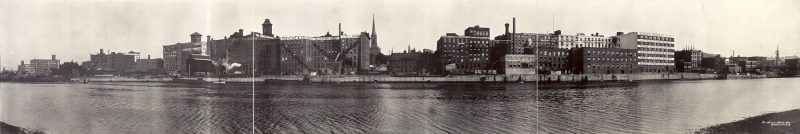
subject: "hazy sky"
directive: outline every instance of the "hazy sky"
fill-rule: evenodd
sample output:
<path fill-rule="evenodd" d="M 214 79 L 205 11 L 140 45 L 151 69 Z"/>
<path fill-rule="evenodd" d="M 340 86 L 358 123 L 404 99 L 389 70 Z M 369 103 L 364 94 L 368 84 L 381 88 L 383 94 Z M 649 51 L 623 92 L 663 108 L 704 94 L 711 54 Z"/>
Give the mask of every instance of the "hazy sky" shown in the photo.
<path fill-rule="evenodd" d="M 470 0 L 324 0 L 212 1 L 194 0 L 179 1 L 167 0 L 132 1 L 114 0 L 54 1 L 44 0 L 3 0 L 0 4 L 0 60 L 3 67 L 16 69 L 19 61 L 37 58 L 49 58 L 52 53 L 63 61 L 87 61 L 90 53 L 97 53 L 100 48 L 117 52 L 139 51 L 143 56 L 162 57 L 162 46 L 179 42 L 189 42 L 189 33 L 196 32 L 219 39 L 241 29 L 260 32 L 262 20 L 268 17 L 273 24 L 274 33 L 279 36 L 320 36 L 329 31 L 335 33 L 338 23 L 342 23 L 344 32 L 353 34 L 363 31 L 370 31 L 372 15 L 375 14 L 379 44 L 385 54 L 393 49 L 401 51 L 409 46 L 420 49 L 425 48 L 433 49 L 438 38 L 448 32 L 463 34 L 464 28 L 476 25 L 492 28 L 492 37 L 503 33 L 503 23 L 510 23 L 513 17 L 517 17 L 517 32 L 546 33 L 558 28 L 567 34 L 598 32 L 607 36 L 619 31 L 629 32 L 634 31 L 659 33 L 676 35 L 676 49 L 680 49 L 689 44 L 707 52 L 729 55 L 733 49 L 737 55 L 749 56 L 753 55 L 773 56 L 777 44 L 781 49 L 781 55 L 800 55 L 800 0 L 747 0 L 735 1 L 715 0 L 711 1 L 699 0 L 556 0 L 504 0 L 500 1 Z"/>

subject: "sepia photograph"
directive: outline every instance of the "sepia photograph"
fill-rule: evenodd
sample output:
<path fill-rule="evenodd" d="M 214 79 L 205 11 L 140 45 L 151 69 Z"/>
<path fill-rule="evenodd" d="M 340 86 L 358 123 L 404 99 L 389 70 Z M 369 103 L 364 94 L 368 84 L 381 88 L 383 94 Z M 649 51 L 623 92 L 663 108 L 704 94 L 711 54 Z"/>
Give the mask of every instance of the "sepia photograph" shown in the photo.
<path fill-rule="evenodd" d="M 796 0 L 517 0 L 1 0 L 0 8 L 0 134 L 180 134 L 313 134 L 394 133 L 523 134 L 556 133 L 724 133 L 800 133 L 800 1 Z"/>

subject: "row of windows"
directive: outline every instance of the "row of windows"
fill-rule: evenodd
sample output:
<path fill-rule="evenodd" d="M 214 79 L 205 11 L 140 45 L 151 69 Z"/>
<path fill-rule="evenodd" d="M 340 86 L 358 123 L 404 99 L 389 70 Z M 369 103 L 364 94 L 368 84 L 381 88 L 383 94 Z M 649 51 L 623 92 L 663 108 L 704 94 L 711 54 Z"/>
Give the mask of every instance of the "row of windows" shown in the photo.
<path fill-rule="evenodd" d="M 669 43 L 665 43 L 649 42 L 640 41 L 636 43 L 639 45 L 643 45 L 654 46 L 669 47 L 674 47 L 674 44 Z"/>
<path fill-rule="evenodd" d="M 627 68 L 633 68 L 634 65 L 632 64 L 587 64 L 587 68 L 598 69 L 610 69 Z"/>
<path fill-rule="evenodd" d="M 444 38 L 444 42 L 447 43 L 476 43 L 485 44 L 489 44 L 489 40 L 487 39 L 480 39 L 462 38 Z"/>
<path fill-rule="evenodd" d="M 635 61 L 638 59 L 628 58 L 589 58 L 586 60 L 592 61 L 609 62 L 624 62 L 622 61 L 631 62 Z"/>
<path fill-rule="evenodd" d="M 656 40 L 661 41 L 667 41 L 674 42 L 674 38 L 670 37 L 662 37 L 656 36 L 642 35 L 638 35 L 638 39 Z"/>
<path fill-rule="evenodd" d="M 673 61 L 665 60 L 660 60 L 644 59 L 639 59 L 638 61 L 642 62 L 657 63 L 673 63 Z"/>
<path fill-rule="evenodd" d="M 664 54 L 653 54 L 641 53 L 636 54 L 640 57 L 655 57 L 670 58 L 674 58 L 674 55 Z"/>
<path fill-rule="evenodd" d="M 637 53 L 633 52 L 617 52 L 601 51 L 587 51 L 587 55 L 593 55 L 591 54 L 600 55 L 605 55 L 622 56 L 630 56 L 632 57 Z"/>

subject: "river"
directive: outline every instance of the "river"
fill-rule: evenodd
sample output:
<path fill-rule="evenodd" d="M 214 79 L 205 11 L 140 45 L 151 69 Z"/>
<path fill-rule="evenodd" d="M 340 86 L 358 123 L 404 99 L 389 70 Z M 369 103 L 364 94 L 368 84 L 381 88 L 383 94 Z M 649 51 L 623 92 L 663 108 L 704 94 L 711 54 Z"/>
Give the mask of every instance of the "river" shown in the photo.
<path fill-rule="evenodd" d="M 734 121 L 757 115 L 800 108 L 800 78 L 776 78 L 768 79 L 665 81 L 559 86 L 528 83 L 503 84 L 427 83 L 349 83 L 345 84 L 325 83 L 279 83 L 233 84 L 132 83 L 91 83 L 87 84 L 67 83 L 0 83 L 0 121 L 21 127 L 40 130 L 50 133 L 252 133 L 360 133 L 686 133 L 710 126 Z"/>

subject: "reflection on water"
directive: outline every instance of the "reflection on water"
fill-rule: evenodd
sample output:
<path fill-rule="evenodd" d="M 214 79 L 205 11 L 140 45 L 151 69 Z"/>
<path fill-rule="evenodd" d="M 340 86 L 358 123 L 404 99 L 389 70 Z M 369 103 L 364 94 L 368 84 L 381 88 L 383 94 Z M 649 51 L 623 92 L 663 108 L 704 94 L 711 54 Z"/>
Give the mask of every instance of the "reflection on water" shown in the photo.
<path fill-rule="evenodd" d="M 707 126 L 734 121 L 761 114 L 800 108 L 800 84 L 797 78 L 777 79 L 671 81 L 579 86 L 543 86 L 536 90 L 537 86 L 531 83 L 519 84 L 411 84 L 403 83 L 381 84 L 303 84 L 291 83 L 255 84 L 255 116 L 251 114 L 251 84 L 199 85 L 160 83 L 103 83 L 81 84 L 33 84 L 3 83 L 0 87 L 0 121 L 19 126 L 60 133 L 246 133 L 252 132 L 251 117 L 255 118 L 256 133 L 571 133 L 688 133 Z"/>

